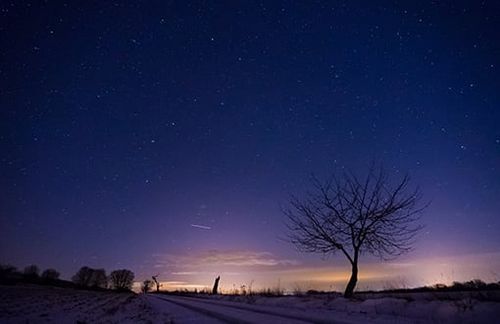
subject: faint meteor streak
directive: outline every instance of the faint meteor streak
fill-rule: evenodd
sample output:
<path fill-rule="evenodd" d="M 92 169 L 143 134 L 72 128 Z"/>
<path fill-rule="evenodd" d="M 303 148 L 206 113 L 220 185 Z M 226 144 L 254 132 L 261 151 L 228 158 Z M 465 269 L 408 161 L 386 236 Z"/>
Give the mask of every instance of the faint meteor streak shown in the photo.
<path fill-rule="evenodd" d="M 191 224 L 191 226 L 197 228 L 207 230 L 211 230 L 212 228 L 208 226 L 195 224 Z"/>

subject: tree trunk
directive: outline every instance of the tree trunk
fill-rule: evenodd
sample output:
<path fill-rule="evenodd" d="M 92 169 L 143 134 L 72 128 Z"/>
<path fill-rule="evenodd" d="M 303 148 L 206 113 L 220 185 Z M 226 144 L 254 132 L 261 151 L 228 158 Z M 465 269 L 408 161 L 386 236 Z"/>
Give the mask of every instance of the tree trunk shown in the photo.
<path fill-rule="evenodd" d="M 353 296 L 354 290 L 355 287 L 358 279 L 357 277 L 358 275 L 358 269 L 357 260 L 355 260 L 352 264 L 352 271 L 351 276 L 344 293 L 344 297 L 346 298 L 350 298 Z"/>
<path fill-rule="evenodd" d="M 219 275 L 215 280 L 212 292 L 213 295 L 218 294 L 218 288 L 220 277 Z"/>

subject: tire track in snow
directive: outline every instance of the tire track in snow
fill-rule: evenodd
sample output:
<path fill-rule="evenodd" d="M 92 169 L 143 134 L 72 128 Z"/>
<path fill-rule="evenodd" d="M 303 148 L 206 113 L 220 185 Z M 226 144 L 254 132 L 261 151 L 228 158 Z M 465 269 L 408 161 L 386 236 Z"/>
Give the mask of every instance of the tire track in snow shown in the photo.
<path fill-rule="evenodd" d="M 227 323 L 315 323 L 319 324 L 332 323 L 340 323 L 332 320 L 325 320 L 315 319 L 307 316 L 288 314 L 295 310 L 286 309 L 281 310 L 289 313 L 287 314 L 274 310 L 242 304 L 243 305 L 231 304 L 225 302 L 206 300 L 194 297 L 176 296 L 155 296 L 155 297 L 190 309 L 216 318 Z M 241 318 L 254 319 L 249 321 Z M 233 315 L 234 316 L 227 315 L 228 313 Z"/>
<path fill-rule="evenodd" d="M 221 313 L 212 311 L 202 307 L 198 307 L 191 304 L 190 303 L 180 302 L 171 298 L 160 296 L 154 296 L 154 298 L 159 299 L 190 310 L 195 312 L 218 320 L 225 323 L 238 324 L 247 324 L 252 323 L 235 318 L 231 317 Z M 175 314 L 170 314 L 173 315 L 175 318 Z"/>

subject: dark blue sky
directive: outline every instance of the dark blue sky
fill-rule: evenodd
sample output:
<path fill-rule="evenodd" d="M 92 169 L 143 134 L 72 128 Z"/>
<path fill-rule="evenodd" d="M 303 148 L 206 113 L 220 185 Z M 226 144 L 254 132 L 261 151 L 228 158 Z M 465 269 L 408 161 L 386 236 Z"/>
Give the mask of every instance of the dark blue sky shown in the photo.
<path fill-rule="evenodd" d="M 127 266 L 143 277 L 155 271 L 171 278 L 174 271 L 157 260 L 161 255 L 199 253 L 206 251 L 258 251 L 306 266 L 318 258 L 300 255 L 276 238 L 283 233 L 283 216 L 279 209 L 290 193 L 303 193 L 311 171 L 321 176 L 343 167 L 363 171 L 373 158 L 382 162 L 395 177 L 408 171 L 432 204 L 423 218 L 427 228 L 412 257 L 472 255 L 500 252 L 500 73 L 500 6 L 493 1 L 421 1 L 417 3 L 396 1 L 296 2 L 189 2 L 185 1 L 81 3 L 2 1 L 0 7 L 0 178 L 0 261 L 21 266 L 31 263 L 59 268 L 67 277 L 83 265 L 112 268 Z"/>

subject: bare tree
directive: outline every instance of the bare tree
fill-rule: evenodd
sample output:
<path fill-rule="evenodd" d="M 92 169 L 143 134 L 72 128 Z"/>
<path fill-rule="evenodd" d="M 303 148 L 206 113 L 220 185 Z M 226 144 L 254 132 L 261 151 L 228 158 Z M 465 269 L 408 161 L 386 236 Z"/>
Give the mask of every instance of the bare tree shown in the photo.
<path fill-rule="evenodd" d="M 89 267 L 85 266 L 80 268 L 78 272 L 72 277 L 72 281 L 76 284 L 83 287 L 90 287 L 91 285 L 94 269 L 93 269 Z"/>
<path fill-rule="evenodd" d="M 292 197 L 289 208 L 283 211 L 287 217 L 288 238 L 300 251 L 322 253 L 326 255 L 341 252 L 350 262 L 352 269 L 351 276 L 344 293 L 346 297 L 352 297 L 358 278 L 358 263 L 361 254 L 371 254 L 386 260 L 396 257 L 411 250 L 417 233 L 424 227 L 417 223 L 425 206 L 420 206 L 421 194 L 419 188 L 409 189 L 410 178 L 406 176 L 395 182 L 391 181 L 382 167 L 371 166 L 366 177 L 360 178 L 350 172 L 343 173 L 339 177 L 335 175 L 323 182 L 313 177 L 313 190 L 303 199 Z"/>
<path fill-rule="evenodd" d="M 41 273 L 41 278 L 47 281 L 51 281 L 59 279 L 60 274 L 57 270 L 49 268 L 49 269 L 44 270 L 42 274 Z"/>
<path fill-rule="evenodd" d="M 19 273 L 16 267 L 13 266 L 8 264 L 0 264 L 0 279 L 5 279 L 14 276 Z"/>
<path fill-rule="evenodd" d="M 129 290 L 132 288 L 134 277 L 134 273 L 131 271 L 126 269 L 122 269 L 120 270 L 116 270 L 110 273 L 110 280 L 112 285 L 114 289 L 121 290 Z"/>
<path fill-rule="evenodd" d="M 29 265 L 24 268 L 23 274 L 27 277 L 33 279 L 35 279 L 39 277 L 39 269 L 37 265 Z"/>
<path fill-rule="evenodd" d="M 146 294 L 152 289 L 153 283 L 151 280 L 144 280 L 142 284 L 141 289 L 144 294 Z"/>
<path fill-rule="evenodd" d="M 219 287 L 218 289 L 219 285 L 220 277 L 219 275 L 215 280 L 212 291 L 212 294 L 218 294 L 218 291 Z"/>
<path fill-rule="evenodd" d="M 152 278 L 154 282 L 156 287 L 156 291 L 158 292 L 160 291 L 160 287 L 162 286 L 157 279 L 158 279 L 159 274 L 158 274 L 154 276 L 152 276 Z"/>
<path fill-rule="evenodd" d="M 92 279 L 91 282 L 91 286 L 95 288 L 107 288 L 108 286 L 108 276 L 107 278 L 105 269 L 93 269 Z"/>
<path fill-rule="evenodd" d="M 107 278 L 106 273 L 104 269 L 95 269 L 85 266 L 80 268 L 78 272 L 72 277 L 72 281 L 79 286 L 84 287 L 91 288 L 89 287 L 98 288 L 107 288 Z"/>
<path fill-rule="evenodd" d="M 11 265 L 7 264 L 0 264 L 0 285 L 3 284 L 8 284 L 19 281 L 23 276 L 18 270 L 17 268 Z"/>

